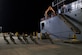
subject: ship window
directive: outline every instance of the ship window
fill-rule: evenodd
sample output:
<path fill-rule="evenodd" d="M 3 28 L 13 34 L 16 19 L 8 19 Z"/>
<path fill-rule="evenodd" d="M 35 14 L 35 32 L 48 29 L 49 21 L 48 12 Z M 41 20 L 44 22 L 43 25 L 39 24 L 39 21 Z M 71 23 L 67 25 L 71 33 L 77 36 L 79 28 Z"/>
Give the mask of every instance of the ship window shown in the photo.
<path fill-rule="evenodd" d="M 42 23 L 42 30 L 44 27 L 44 23 Z"/>

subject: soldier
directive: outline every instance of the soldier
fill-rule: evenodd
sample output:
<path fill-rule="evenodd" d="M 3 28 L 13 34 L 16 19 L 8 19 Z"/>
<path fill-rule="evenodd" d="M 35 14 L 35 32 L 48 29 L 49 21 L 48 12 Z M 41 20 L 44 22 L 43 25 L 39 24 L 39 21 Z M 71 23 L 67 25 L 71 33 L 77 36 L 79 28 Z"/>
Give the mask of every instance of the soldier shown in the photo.
<path fill-rule="evenodd" d="M 13 33 L 10 32 L 9 34 L 11 42 L 12 41 L 15 45 L 16 43 L 13 37 Z"/>
<path fill-rule="evenodd" d="M 8 43 L 6 44 L 10 44 L 6 37 L 7 37 L 5 32 L 4 34 L 3 32 L 3 36 L 4 40 Z"/>
<path fill-rule="evenodd" d="M 33 42 L 35 42 L 35 44 L 39 44 L 38 43 L 33 37 L 31 33 L 30 36 L 30 37 Z"/>
<path fill-rule="evenodd" d="M 27 44 L 29 44 L 28 39 L 25 37 L 28 37 L 28 35 L 23 33 L 22 35 L 24 40 Z"/>

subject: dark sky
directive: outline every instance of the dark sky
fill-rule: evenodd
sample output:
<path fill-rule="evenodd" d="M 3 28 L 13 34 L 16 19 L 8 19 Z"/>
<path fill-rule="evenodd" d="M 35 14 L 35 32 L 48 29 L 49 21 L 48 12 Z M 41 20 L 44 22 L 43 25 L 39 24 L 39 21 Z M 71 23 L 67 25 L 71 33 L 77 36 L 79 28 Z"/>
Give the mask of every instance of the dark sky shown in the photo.
<path fill-rule="evenodd" d="M 4 33 L 5 31 L 8 32 L 10 31 L 15 32 L 15 31 L 22 32 L 28 32 L 39 31 L 39 26 L 40 18 L 42 18 L 46 9 L 47 9 L 49 5 L 51 5 L 52 0 L 0 0 L 0 26 L 4 27 L 3 28 Z"/>

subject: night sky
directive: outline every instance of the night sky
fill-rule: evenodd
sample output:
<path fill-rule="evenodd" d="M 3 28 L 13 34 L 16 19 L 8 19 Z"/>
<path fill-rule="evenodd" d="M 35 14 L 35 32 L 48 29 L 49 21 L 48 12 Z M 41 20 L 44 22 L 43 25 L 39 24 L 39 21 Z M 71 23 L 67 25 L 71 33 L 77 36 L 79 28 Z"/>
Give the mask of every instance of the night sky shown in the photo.
<path fill-rule="evenodd" d="M 40 29 L 39 31 L 40 27 L 39 28 L 40 24 L 39 26 L 40 18 L 42 18 L 46 9 L 47 9 L 49 5 L 51 5 L 52 0 L 0 0 L 0 26 L 2 26 L 3 30 L 1 31 L 6 32 L 11 32 L 9 31 L 13 32 L 17 32 L 15 31 L 20 32 L 29 32 L 38 31 L 39 33 Z"/>

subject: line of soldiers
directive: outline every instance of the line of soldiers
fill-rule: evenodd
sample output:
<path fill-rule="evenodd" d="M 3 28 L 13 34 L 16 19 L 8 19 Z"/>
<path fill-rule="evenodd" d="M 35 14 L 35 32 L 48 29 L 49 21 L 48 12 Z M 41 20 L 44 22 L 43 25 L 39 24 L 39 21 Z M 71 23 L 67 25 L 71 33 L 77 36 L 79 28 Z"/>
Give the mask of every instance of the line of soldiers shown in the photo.
<path fill-rule="evenodd" d="M 14 40 L 13 36 L 17 36 L 17 38 L 22 44 L 26 44 L 23 42 L 25 41 L 27 44 L 30 44 L 27 38 L 29 36 L 30 36 L 30 38 L 35 44 L 39 44 L 35 38 L 32 36 L 36 36 L 35 35 L 35 33 L 33 33 L 33 35 L 32 34 L 28 35 L 29 34 L 25 33 L 19 34 L 17 31 L 15 34 L 11 32 L 7 33 L 3 33 L 4 40 L 5 40 L 7 44 L 11 44 L 10 43 L 7 38 L 7 35 L 9 35 L 11 41 L 15 44 L 18 44 L 15 42 L 15 38 Z M 54 43 L 47 33 L 45 33 L 45 36 L 47 36 L 49 40 L 50 40 L 52 44 Z M 22 35 L 22 39 L 21 37 Z M 42 36 L 43 36 L 43 35 L 42 34 Z M 24 40 L 24 41 L 23 41 L 23 40 Z"/>

